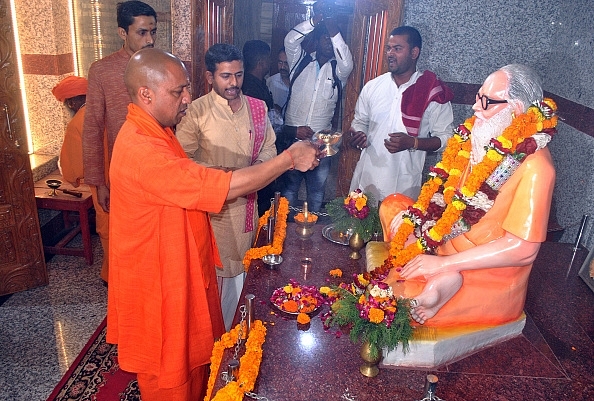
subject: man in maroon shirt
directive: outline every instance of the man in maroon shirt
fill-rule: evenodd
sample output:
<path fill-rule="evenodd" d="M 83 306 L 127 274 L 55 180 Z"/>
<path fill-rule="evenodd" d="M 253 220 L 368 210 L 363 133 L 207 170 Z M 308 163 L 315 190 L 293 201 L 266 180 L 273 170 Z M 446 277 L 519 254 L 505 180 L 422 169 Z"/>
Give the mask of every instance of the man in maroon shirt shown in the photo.
<path fill-rule="evenodd" d="M 157 26 L 157 14 L 151 6 L 140 1 L 127 1 L 118 4 L 117 9 L 118 34 L 123 41 L 123 47 L 118 51 L 92 64 L 89 70 L 87 100 L 82 140 L 83 144 L 83 161 L 85 181 L 91 188 L 96 214 L 96 228 L 101 240 L 104 253 L 101 276 L 107 283 L 108 278 L 109 184 L 108 178 L 109 164 L 114 143 L 117 135 L 126 118 L 127 106 L 131 101 L 124 82 L 124 71 L 131 56 L 140 49 L 154 46 Z"/>

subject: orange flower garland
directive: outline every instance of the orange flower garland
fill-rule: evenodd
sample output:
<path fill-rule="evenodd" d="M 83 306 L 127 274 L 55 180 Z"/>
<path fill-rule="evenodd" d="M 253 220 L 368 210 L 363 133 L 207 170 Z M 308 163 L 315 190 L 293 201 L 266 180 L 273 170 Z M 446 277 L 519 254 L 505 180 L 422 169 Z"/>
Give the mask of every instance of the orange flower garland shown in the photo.
<path fill-rule="evenodd" d="M 287 218 L 289 210 L 289 204 L 287 199 L 281 196 L 279 203 L 272 244 L 259 247 L 251 248 L 244 254 L 243 264 L 246 272 L 248 271 L 252 260 L 256 259 L 260 259 L 264 256 L 270 254 L 276 254 L 280 255 L 282 253 L 284 241 L 286 237 L 287 222 Z M 259 219 L 258 229 L 256 235 L 256 239 L 258 238 L 261 228 L 266 225 L 270 214 L 270 210 L 268 210 Z"/>
<path fill-rule="evenodd" d="M 251 327 L 249 335 L 245 345 L 245 353 L 240 359 L 240 364 L 237 381 L 231 381 L 217 392 L 212 401 L 219 401 L 228 400 L 233 401 L 242 401 L 245 393 L 253 390 L 258 373 L 262 358 L 262 346 L 265 341 L 266 329 L 261 320 L 255 320 Z M 211 396 L 218 373 L 225 349 L 231 348 L 236 345 L 239 332 L 240 323 L 234 328 L 224 334 L 219 341 L 216 341 L 213 347 L 213 353 L 211 357 L 211 373 L 209 378 L 207 391 L 204 401 L 211 401 Z"/>
<path fill-rule="evenodd" d="M 454 135 L 449 139 L 441 160 L 431 170 L 430 177 L 423 185 L 416 203 L 404 214 L 402 223 L 392 239 L 390 246 L 390 256 L 382 269 L 377 269 L 376 274 L 381 274 L 391 267 L 402 266 L 419 254 L 433 251 L 446 235 L 450 234 L 453 226 L 459 221 L 467 205 L 465 198 L 473 198 L 483 185 L 507 155 L 517 155 L 516 150 L 526 139 L 533 139 L 536 134 L 553 134 L 557 124 L 556 105 L 553 100 L 546 98 L 541 102 L 531 105 L 526 113 L 514 118 L 511 125 L 504 130 L 502 134 L 490 142 L 485 156 L 481 162 L 473 166 L 464 184 L 458 191 L 462 173 L 466 170 L 470 161 L 470 152 L 471 148 L 470 133 L 476 117 L 472 117 L 454 131 Z M 425 228 L 421 226 L 423 219 L 427 220 L 427 212 L 436 195 L 441 192 L 446 208 L 432 227 Z M 413 232 L 418 240 L 405 247 L 406 242 Z M 531 153 L 546 145 L 551 136 L 541 147 L 534 146 Z M 523 149 L 528 149 L 527 144 Z"/>

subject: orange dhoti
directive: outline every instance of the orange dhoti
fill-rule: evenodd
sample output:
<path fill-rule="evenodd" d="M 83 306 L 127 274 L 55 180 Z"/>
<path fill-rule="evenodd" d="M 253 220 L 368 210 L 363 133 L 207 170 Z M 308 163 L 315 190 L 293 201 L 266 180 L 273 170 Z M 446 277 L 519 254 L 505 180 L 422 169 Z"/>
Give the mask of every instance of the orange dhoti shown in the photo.
<path fill-rule="evenodd" d="M 452 239 L 439 246 L 436 251 L 437 255 L 452 255 L 501 238 L 508 232 L 528 242 L 543 242 L 546 237 L 548 217 L 554 184 L 555 174 L 550 154 L 548 149 L 542 149 L 526 159 L 519 168 L 502 187 L 492 207 L 471 230 Z M 528 278 L 533 264 L 522 266 L 511 266 L 492 268 L 479 268 L 460 272 L 464 282 L 459 290 L 434 316 L 425 322 L 423 326 L 438 327 L 469 325 L 493 326 L 515 321 L 522 313 L 525 300 Z M 390 238 L 390 225 L 392 218 L 412 204 L 412 200 L 401 195 L 392 195 L 381 201 L 380 214 L 385 240 Z M 414 278 L 393 285 L 395 293 L 412 299 L 422 292 L 428 280 L 421 278 Z M 398 274 L 394 269 L 386 281 L 394 281 Z"/>

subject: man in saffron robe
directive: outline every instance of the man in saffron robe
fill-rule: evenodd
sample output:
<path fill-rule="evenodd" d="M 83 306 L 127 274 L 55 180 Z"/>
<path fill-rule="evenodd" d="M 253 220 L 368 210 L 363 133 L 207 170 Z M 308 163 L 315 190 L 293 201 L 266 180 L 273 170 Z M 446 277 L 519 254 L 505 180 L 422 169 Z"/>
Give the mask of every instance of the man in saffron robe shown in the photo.
<path fill-rule="evenodd" d="M 108 294 L 107 341 L 118 345 L 118 358 L 122 369 L 137 373 L 142 400 L 200 400 L 204 397 L 209 370 L 209 360 L 215 339 L 224 333 L 215 270 L 221 264 L 207 212 L 219 212 L 226 200 L 246 195 L 268 184 L 279 175 L 293 167 L 304 171 L 318 166 L 317 150 L 307 143 L 299 143 L 271 160 L 231 172 L 202 166 L 187 158 L 172 129 L 181 120 L 191 99 L 189 76 L 182 62 L 173 55 L 157 49 L 142 49 L 131 57 L 124 76 L 125 82 L 132 99 L 125 122 L 117 137 L 110 166 L 110 268 Z"/>
<path fill-rule="evenodd" d="M 62 102 L 74 115 L 67 125 L 60 153 L 58 165 L 63 179 L 71 183 L 74 187 L 78 187 L 83 179 L 82 132 L 85 113 L 85 108 L 87 88 L 88 83 L 86 78 L 75 76 L 68 76 L 61 81 L 52 89 L 52 93 L 58 101 Z"/>
<path fill-rule="evenodd" d="M 463 325 L 498 325 L 514 321 L 522 315 L 529 273 L 542 243 L 546 238 L 547 225 L 555 178 L 555 171 L 548 148 L 542 147 L 527 157 L 501 188 L 492 206 L 470 230 L 445 241 L 437 250 L 436 255 L 419 254 L 401 268 L 392 268 L 386 281 L 405 296 L 412 298 L 412 316 L 418 323 L 436 327 Z M 472 149 L 468 166 L 462 173 L 459 188 L 464 185 L 470 171 L 484 159 L 486 146 L 512 124 L 515 117 L 526 112 L 531 103 L 542 101 L 543 96 L 539 78 L 533 70 L 523 65 L 508 65 L 491 74 L 480 88 L 473 108 L 476 117 L 471 136 Z M 398 195 L 388 197 L 382 204 L 380 212 L 385 233 L 388 240 L 394 235 L 402 221 L 402 209 L 413 202 Z"/>
<path fill-rule="evenodd" d="M 188 107 L 187 114 L 176 128 L 176 136 L 188 156 L 204 166 L 232 170 L 260 163 L 276 156 L 275 134 L 268 118 L 266 105 L 262 100 L 242 94 L 242 85 L 244 74 L 242 53 L 237 47 L 227 44 L 215 44 L 209 48 L 205 56 L 207 70 L 206 77 L 212 88 L 209 93 L 195 100 Z M 227 201 L 220 213 L 211 213 L 210 218 L 223 263 L 223 269 L 217 269 L 218 282 L 226 330 L 230 330 L 246 276 L 243 264 L 244 253 L 254 244 L 258 218 L 258 198 L 255 192 L 245 197 L 241 197 Z M 268 208 L 271 196 L 268 196 Z"/>

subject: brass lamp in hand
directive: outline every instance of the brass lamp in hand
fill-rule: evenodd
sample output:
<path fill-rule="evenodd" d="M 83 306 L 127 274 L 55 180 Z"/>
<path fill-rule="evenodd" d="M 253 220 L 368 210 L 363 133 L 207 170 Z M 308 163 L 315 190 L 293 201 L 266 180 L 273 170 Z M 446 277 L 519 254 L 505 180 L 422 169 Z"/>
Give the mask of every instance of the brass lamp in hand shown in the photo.
<path fill-rule="evenodd" d="M 312 136 L 312 141 L 315 143 L 320 145 L 320 150 L 324 152 L 326 156 L 332 156 L 338 153 L 337 145 L 342 138 L 342 132 L 335 132 L 331 130 L 323 130 L 316 133 Z"/>

